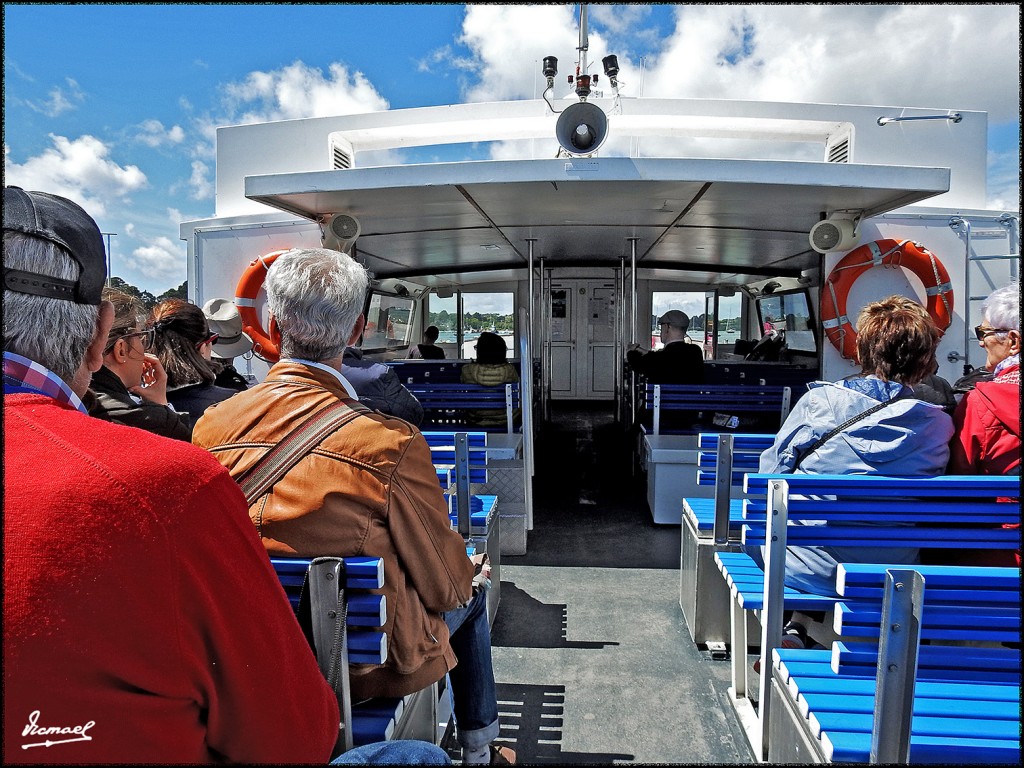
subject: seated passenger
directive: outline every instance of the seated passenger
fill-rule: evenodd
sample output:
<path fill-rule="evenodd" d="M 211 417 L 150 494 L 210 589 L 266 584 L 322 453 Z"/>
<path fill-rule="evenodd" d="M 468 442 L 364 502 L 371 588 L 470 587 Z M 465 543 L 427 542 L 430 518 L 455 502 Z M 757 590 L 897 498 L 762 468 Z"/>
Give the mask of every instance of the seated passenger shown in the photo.
<path fill-rule="evenodd" d="M 806 394 L 799 399 L 782 426 L 772 447 L 761 454 L 760 473 L 796 473 L 923 476 L 943 474 L 949 455 L 949 439 L 953 433 L 952 418 L 939 406 L 916 398 L 913 387 L 932 371 L 940 332 L 922 305 L 906 297 L 895 295 L 865 306 L 857 321 L 857 351 L 862 372 L 835 383 L 812 382 Z M 837 565 L 842 562 L 916 563 L 919 555 L 917 548 L 788 547 L 785 584 L 802 591 L 835 596 Z M 754 547 L 750 554 L 757 560 L 761 558 L 761 548 Z"/>
<path fill-rule="evenodd" d="M 260 384 L 210 408 L 195 426 L 193 442 L 211 451 L 236 479 L 308 418 L 331 406 L 339 416 L 314 448 L 303 454 L 266 494 L 250 500 L 250 516 L 268 553 L 287 556 L 369 556 L 383 558 L 386 577 L 388 658 L 384 665 L 352 665 L 352 699 L 405 695 L 423 688 L 449 674 L 464 764 L 510 761 L 515 753 L 490 744 L 500 734 L 485 592 L 474 588 L 474 567 L 461 536 L 453 531 L 426 440 L 414 426 L 363 407 L 344 373 L 343 352 L 360 337 L 365 319 L 360 313 L 368 286 L 367 271 L 349 256 L 325 249 L 286 251 L 272 264 L 265 281 L 269 310 L 280 331 L 281 357 Z"/>
<path fill-rule="evenodd" d="M 1019 285 L 1013 284 L 994 291 L 982 304 L 982 323 L 975 329 L 979 344 L 986 351 L 986 361 L 983 368 L 994 376 L 988 381 L 980 381 L 962 399 L 954 415 L 954 434 L 951 444 L 949 474 L 1020 475 L 1021 466 L 1020 391 L 1020 361 L 1021 335 L 1019 313 Z M 1015 553 L 998 551 L 958 550 L 947 553 L 930 553 L 932 558 L 941 557 L 941 562 L 950 564 L 1020 566 L 1020 549 Z"/>
<path fill-rule="evenodd" d="M 245 392 L 251 383 L 237 371 L 234 365 L 234 357 L 250 354 L 253 349 L 252 339 L 244 333 L 242 319 L 235 305 L 230 299 L 216 298 L 208 301 L 202 306 L 211 334 L 218 335 L 212 346 L 211 357 L 221 365 L 214 382 L 218 386 Z"/>
<path fill-rule="evenodd" d="M 226 399 L 237 393 L 235 389 L 217 386 L 215 382 L 220 364 L 212 360 L 212 348 L 219 335 L 211 332 L 204 313 L 199 307 L 179 299 L 168 299 L 158 304 L 150 311 L 149 323 L 155 332 L 154 350 L 167 374 L 167 397 L 177 412 L 187 414 L 193 425 L 209 405 Z"/>
<path fill-rule="evenodd" d="M 701 346 L 692 342 L 687 335 L 691 319 L 681 310 L 670 310 L 658 319 L 663 347 L 658 350 L 643 352 L 638 345 L 631 345 L 626 354 L 626 359 L 632 369 L 645 378 L 649 384 L 703 384 L 704 353 Z"/>
<path fill-rule="evenodd" d="M 445 354 L 443 349 L 436 344 L 440 332 L 436 326 L 430 325 L 424 332 L 424 342 L 416 345 L 410 350 L 409 359 L 445 359 Z"/>
<path fill-rule="evenodd" d="M 66 198 L 6 186 L 3 199 L 4 329 L 4 449 L 3 752 L 5 761 L 86 764 L 327 762 L 336 743 L 339 719 L 336 697 L 321 673 L 247 516 L 244 498 L 230 476 L 208 454 L 186 443 L 87 416 L 82 400 L 92 372 L 100 370 L 111 338 L 141 359 L 140 329 L 140 316 L 117 320 L 111 303 L 101 298 L 107 263 L 100 229 L 86 212 Z"/>
<path fill-rule="evenodd" d="M 993 375 L 992 380 L 979 382 L 961 401 L 954 416 L 955 435 L 951 445 L 950 474 L 1020 474 L 1021 454 L 1020 409 L 1020 362 L 1021 334 L 1019 316 L 1019 285 L 1008 285 L 993 292 L 982 305 L 982 324 L 976 328 L 979 344 L 986 352 L 985 370 Z"/>
<path fill-rule="evenodd" d="M 477 353 L 475 362 L 463 365 L 460 372 L 460 382 L 495 387 L 520 381 L 519 376 L 514 367 L 506 360 L 507 348 L 505 340 L 500 336 L 491 332 L 483 332 L 476 341 L 475 348 Z M 467 411 L 467 419 L 473 424 L 481 426 L 507 426 L 507 416 L 505 408 L 492 408 Z M 517 407 L 513 412 L 513 420 L 519 420 L 522 411 Z"/>
<path fill-rule="evenodd" d="M 103 354 L 103 365 L 92 374 L 87 403 L 90 414 L 109 421 L 139 428 L 167 437 L 189 441 L 192 424 L 186 415 L 178 413 L 167 397 L 167 375 L 158 357 L 152 353 L 156 332 L 145 324 L 146 310 L 140 299 L 115 289 L 103 288 L 103 299 L 113 304 L 114 318 Z"/>
<path fill-rule="evenodd" d="M 364 359 L 361 348 L 349 346 L 345 350 L 342 360 L 343 373 L 355 391 L 361 403 L 382 413 L 403 419 L 418 427 L 421 423 L 424 415 L 423 408 L 416 396 L 403 385 L 399 376 L 391 366 L 381 362 Z"/>

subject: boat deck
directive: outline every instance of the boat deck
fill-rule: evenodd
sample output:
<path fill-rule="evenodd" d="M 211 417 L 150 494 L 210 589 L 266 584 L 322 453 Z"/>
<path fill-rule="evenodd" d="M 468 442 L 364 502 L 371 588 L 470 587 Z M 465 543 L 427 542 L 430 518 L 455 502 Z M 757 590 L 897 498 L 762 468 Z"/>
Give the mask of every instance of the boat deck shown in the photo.
<path fill-rule="evenodd" d="M 491 635 L 502 725 L 501 740 L 516 749 L 520 763 L 749 763 L 754 761 L 728 704 L 729 662 L 715 661 L 691 642 L 678 604 L 680 527 L 654 525 L 646 506 L 643 475 L 632 472 L 631 442 L 612 418 L 611 404 L 554 403 L 552 418 L 538 438 L 534 499 L 535 529 L 529 533 L 527 556 L 502 558 L 502 602 Z"/>

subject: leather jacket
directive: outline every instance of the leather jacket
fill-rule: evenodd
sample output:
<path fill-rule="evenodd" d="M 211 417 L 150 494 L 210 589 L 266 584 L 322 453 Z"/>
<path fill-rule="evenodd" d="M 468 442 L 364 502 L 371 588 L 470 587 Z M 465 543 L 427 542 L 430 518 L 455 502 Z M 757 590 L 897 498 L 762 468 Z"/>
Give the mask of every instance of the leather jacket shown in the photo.
<path fill-rule="evenodd" d="M 461 536 L 451 529 L 448 511 L 431 460 L 429 447 L 419 431 L 404 421 L 356 405 L 338 376 L 288 359 L 273 366 L 262 383 L 210 407 L 194 427 L 193 443 L 209 450 L 236 479 L 290 431 L 314 413 L 341 398 L 363 412 L 329 436 L 303 458 L 264 496 L 254 501 L 249 511 L 267 551 L 278 556 L 371 556 L 383 558 L 387 604 L 388 659 L 384 665 L 353 665 L 350 670 L 353 701 L 375 696 L 400 696 L 420 689 L 443 677 L 456 663 L 442 613 L 472 600 L 473 567 Z"/>

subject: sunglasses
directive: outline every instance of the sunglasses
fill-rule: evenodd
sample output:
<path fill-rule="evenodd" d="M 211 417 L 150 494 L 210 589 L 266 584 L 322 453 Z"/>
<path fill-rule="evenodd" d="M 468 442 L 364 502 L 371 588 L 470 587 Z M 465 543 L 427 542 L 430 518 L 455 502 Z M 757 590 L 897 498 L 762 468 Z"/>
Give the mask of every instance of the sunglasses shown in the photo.
<path fill-rule="evenodd" d="M 150 351 L 153 347 L 155 339 L 155 328 L 150 327 L 141 331 L 121 334 L 117 336 L 107 344 L 105 352 L 109 352 L 119 339 L 129 339 L 135 337 L 141 337 L 143 349 L 146 352 Z"/>
<path fill-rule="evenodd" d="M 219 333 L 211 333 L 209 336 L 195 345 L 198 350 L 207 344 L 212 344 L 216 342 L 219 337 Z"/>
<path fill-rule="evenodd" d="M 974 328 L 974 331 L 978 340 L 982 341 L 990 335 L 1000 333 L 1008 333 L 1007 329 L 1003 329 L 987 328 L 979 325 Z"/>

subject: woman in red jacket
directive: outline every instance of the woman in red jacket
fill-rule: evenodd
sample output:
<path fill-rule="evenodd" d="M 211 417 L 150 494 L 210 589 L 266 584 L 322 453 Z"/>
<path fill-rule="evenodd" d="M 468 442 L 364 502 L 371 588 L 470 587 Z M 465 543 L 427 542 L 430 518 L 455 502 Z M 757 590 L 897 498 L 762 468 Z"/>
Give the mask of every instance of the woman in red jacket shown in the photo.
<path fill-rule="evenodd" d="M 954 415 L 954 435 L 952 440 L 949 474 L 1020 474 L 1021 452 L 1020 407 L 1020 358 L 1021 336 L 1019 316 L 1019 285 L 1011 284 L 993 292 L 983 303 L 983 323 L 974 329 L 980 345 L 986 352 L 985 368 L 994 374 L 993 380 L 981 382 L 962 399 Z M 1012 560 L 997 552 L 961 551 L 962 562 L 979 565 L 1020 565 L 1019 549 Z"/>

